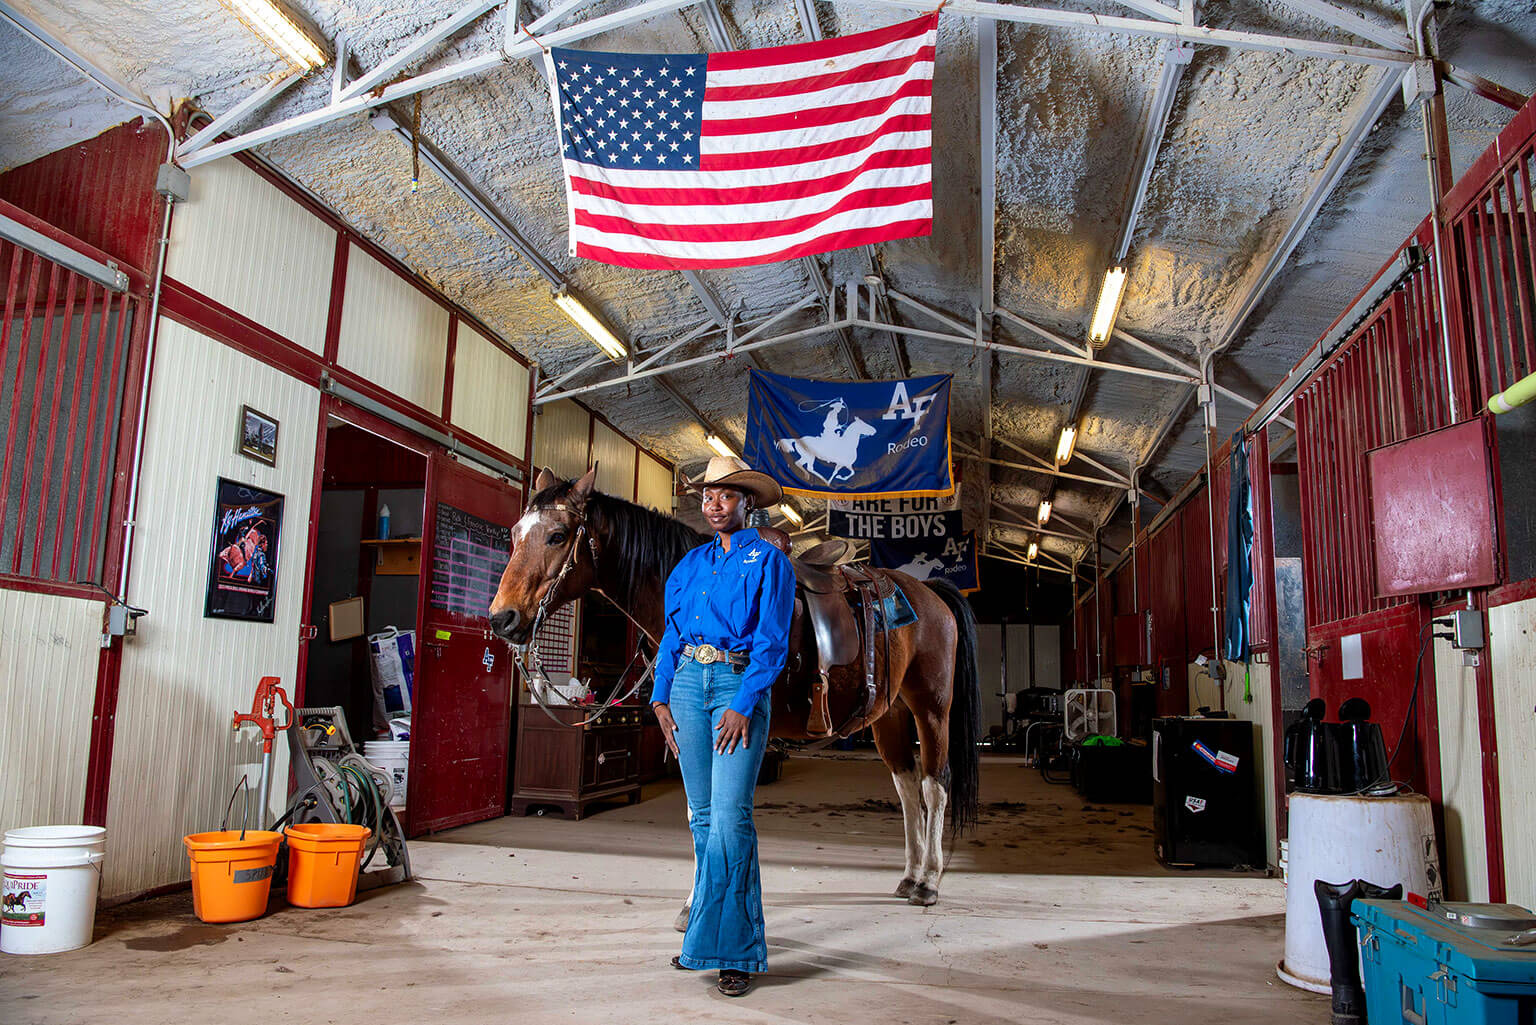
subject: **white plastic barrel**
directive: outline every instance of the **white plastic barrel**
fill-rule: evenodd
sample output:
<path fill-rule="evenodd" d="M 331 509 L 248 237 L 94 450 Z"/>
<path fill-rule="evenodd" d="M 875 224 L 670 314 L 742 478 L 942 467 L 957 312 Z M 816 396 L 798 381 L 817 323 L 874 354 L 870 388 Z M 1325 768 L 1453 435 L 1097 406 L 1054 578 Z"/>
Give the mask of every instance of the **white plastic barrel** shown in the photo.
<path fill-rule="evenodd" d="M 1400 882 L 1406 891 L 1437 899 L 1442 898 L 1442 881 L 1430 802 L 1423 794 L 1381 797 L 1292 794 L 1289 799 L 1289 824 L 1284 959 L 1276 969 L 1280 979 L 1311 992 L 1331 993 L 1329 960 L 1314 889 L 1316 879 L 1342 884 L 1358 878 L 1386 888 Z"/>
<path fill-rule="evenodd" d="M 18 828 L 6 831 L 0 858 L 4 906 L 0 911 L 0 951 L 12 954 L 49 954 L 86 947 L 91 941 L 107 830 L 101 827 L 68 825 Z"/>
<path fill-rule="evenodd" d="M 408 764 L 410 741 L 365 741 L 363 747 L 363 758 L 390 775 L 392 792 L 389 804 L 398 811 L 406 806 L 409 764 Z"/>

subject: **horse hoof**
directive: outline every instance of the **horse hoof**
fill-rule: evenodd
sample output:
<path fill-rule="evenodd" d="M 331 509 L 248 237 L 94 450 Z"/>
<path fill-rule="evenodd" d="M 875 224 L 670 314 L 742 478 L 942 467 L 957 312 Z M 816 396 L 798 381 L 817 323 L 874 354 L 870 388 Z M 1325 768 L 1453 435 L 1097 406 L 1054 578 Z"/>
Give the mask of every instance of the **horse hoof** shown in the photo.
<path fill-rule="evenodd" d="M 690 914 L 690 907 L 686 906 L 679 911 L 674 920 L 673 927 L 677 932 L 686 932 L 688 926 Z"/>
<path fill-rule="evenodd" d="M 908 897 L 908 903 L 917 906 L 931 906 L 938 902 L 938 892 L 935 888 L 922 883 L 917 883 Z"/>
<path fill-rule="evenodd" d="M 910 897 L 918 885 L 917 881 L 910 878 L 903 878 L 898 885 L 894 892 L 894 896 L 900 898 L 906 898 Z"/>

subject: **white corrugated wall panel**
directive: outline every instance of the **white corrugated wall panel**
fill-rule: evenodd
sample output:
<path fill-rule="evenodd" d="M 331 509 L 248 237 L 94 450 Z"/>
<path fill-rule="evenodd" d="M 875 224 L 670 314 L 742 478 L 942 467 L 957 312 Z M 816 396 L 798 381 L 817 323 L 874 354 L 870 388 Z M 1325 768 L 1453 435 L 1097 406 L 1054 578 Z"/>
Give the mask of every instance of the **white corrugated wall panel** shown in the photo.
<path fill-rule="evenodd" d="M 294 692 L 319 402 L 318 390 L 179 324 L 162 319 L 148 414 L 129 600 L 150 611 L 124 649 L 108 807 L 109 848 L 102 895 L 119 898 L 190 878 L 182 836 L 217 827 L 240 768 L 260 765 L 259 735 L 251 728 L 231 734 L 231 713 L 249 708 L 259 678 L 278 675 L 291 698 Z M 275 622 L 268 624 L 203 617 L 216 482 L 220 476 L 256 485 L 286 496 L 278 555 Z M 236 454 L 233 440 L 240 405 L 248 404 L 281 423 L 277 465 L 272 468 Z M 271 805 L 279 810 L 286 801 L 287 744 L 275 744 Z"/>
<path fill-rule="evenodd" d="M 530 371 L 506 351 L 461 320 L 457 332 L 451 419 L 452 423 L 520 458 L 524 452 L 528 413 Z"/>
<path fill-rule="evenodd" d="M 588 447 L 591 416 L 586 410 L 570 400 L 561 400 L 540 406 L 535 417 L 534 459 L 536 468 L 547 468 L 562 479 L 580 477 L 589 468 Z"/>
<path fill-rule="evenodd" d="M 671 468 L 640 451 L 638 455 L 638 483 L 635 500 L 637 504 L 660 511 L 668 515 L 674 514 L 673 480 Z"/>
<path fill-rule="evenodd" d="M 1447 898 L 1455 900 L 1488 901 L 1486 824 L 1484 814 L 1482 752 L 1478 713 L 1476 669 L 1462 665 L 1462 654 L 1447 641 L 1436 638 L 1433 649 L 1439 744 L 1439 754 L 1447 863 L 1444 867 Z"/>
<path fill-rule="evenodd" d="M 449 312 L 403 277 L 355 245 L 349 252 L 337 360 L 338 364 L 377 385 L 433 413 L 441 413 L 445 374 Z"/>
<path fill-rule="evenodd" d="M 601 421 L 596 421 L 593 428 L 591 460 L 598 466 L 597 491 L 627 500 L 634 499 L 636 446 L 622 435 Z"/>
<path fill-rule="evenodd" d="M 82 821 L 104 605 L 102 601 L 0 589 L 0 830 L 37 825 L 78 823 Z"/>
<path fill-rule="evenodd" d="M 191 200 L 176 205 L 166 274 L 315 353 L 323 353 L 337 237 L 336 231 L 256 173 L 230 157 L 192 169 Z"/>
<path fill-rule="evenodd" d="M 1536 793 L 1536 598 L 1488 610 L 1489 635 L 1499 776 L 1501 818 L 1507 901 L 1536 909 L 1536 803 L 1531 796 Z"/>

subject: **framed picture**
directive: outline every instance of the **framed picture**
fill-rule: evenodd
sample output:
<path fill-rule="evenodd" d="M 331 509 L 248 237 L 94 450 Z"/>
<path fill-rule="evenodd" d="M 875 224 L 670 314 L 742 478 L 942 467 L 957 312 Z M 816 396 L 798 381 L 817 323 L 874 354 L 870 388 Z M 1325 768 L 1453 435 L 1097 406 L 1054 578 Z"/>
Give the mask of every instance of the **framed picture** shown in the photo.
<path fill-rule="evenodd" d="M 241 410 L 237 448 L 240 453 L 265 464 L 275 466 L 276 460 L 279 422 L 248 406 L 242 406 Z"/>
<path fill-rule="evenodd" d="M 205 602 L 205 617 L 228 618 L 270 623 L 274 621 L 284 496 L 244 483 L 218 478 Z"/>

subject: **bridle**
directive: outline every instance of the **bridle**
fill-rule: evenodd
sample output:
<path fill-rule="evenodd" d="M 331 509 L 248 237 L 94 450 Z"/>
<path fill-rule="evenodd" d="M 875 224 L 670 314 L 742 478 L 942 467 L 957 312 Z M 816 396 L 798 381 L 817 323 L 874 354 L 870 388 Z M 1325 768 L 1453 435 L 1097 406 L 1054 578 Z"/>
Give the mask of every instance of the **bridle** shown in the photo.
<path fill-rule="evenodd" d="M 575 530 L 571 536 L 561 568 L 539 602 L 528 639 L 522 647 L 513 647 L 514 662 L 529 680 L 529 690 L 535 702 L 551 720 L 563 726 L 580 728 L 596 723 L 615 705 L 624 702 L 637 693 L 654 671 L 656 655 L 645 661 L 644 668 L 627 691 L 619 694 L 619 685 L 644 655 L 643 644 L 637 644 L 637 649 L 621 674 L 613 693 L 596 711 L 580 722 L 569 723 L 554 714 L 542 696 L 544 689 L 553 686 L 542 666 L 538 651 L 537 634 L 564 579 L 578 561 L 582 538 L 586 539 L 595 578 L 601 555 L 596 536 L 589 530 L 585 507 L 572 507 L 562 503 L 545 507 L 551 511 L 572 513 L 577 517 Z M 626 609 L 594 583 L 590 590 L 600 595 L 621 612 L 659 650 L 659 641 Z M 524 650 L 528 657 L 525 664 Z"/>

